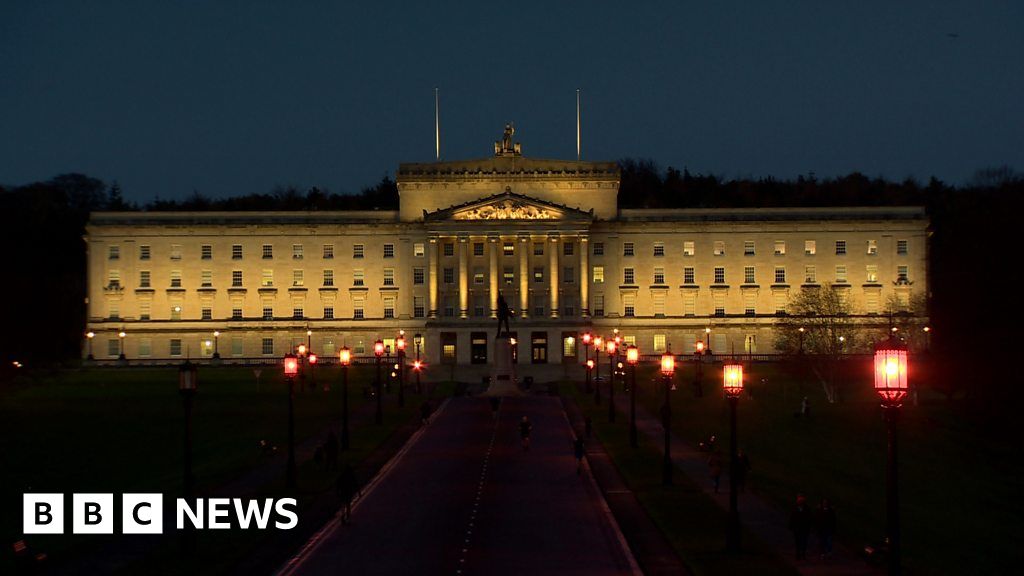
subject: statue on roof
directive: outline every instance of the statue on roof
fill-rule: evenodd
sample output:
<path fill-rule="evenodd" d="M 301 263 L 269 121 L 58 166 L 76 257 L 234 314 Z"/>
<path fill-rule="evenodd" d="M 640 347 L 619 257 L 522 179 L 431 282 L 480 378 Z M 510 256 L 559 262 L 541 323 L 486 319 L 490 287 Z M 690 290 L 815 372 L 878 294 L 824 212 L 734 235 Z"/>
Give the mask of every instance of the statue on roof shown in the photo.
<path fill-rule="evenodd" d="M 521 155 L 521 144 L 512 142 L 515 130 L 512 122 L 506 124 L 501 142 L 495 140 L 494 147 L 496 156 L 509 155 Z"/>

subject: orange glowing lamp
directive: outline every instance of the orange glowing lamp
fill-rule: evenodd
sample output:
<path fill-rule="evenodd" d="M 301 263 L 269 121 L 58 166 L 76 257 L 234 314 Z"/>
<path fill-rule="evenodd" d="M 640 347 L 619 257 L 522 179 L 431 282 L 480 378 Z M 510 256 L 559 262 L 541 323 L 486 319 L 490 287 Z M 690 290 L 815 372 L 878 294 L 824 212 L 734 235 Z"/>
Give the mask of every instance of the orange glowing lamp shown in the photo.
<path fill-rule="evenodd" d="M 378 339 L 374 344 L 374 352 L 375 356 L 379 357 L 383 356 L 384 352 L 384 345 L 383 341 Z"/>
<path fill-rule="evenodd" d="M 586 362 L 586 366 L 588 370 L 593 370 L 595 365 L 595 363 L 593 359 L 588 359 Z"/>
<path fill-rule="evenodd" d="M 697 341 L 695 344 L 696 353 L 699 354 L 703 354 L 705 347 L 705 345 L 703 341 Z"/>
<path fill-rule="evenodd" d="M 298 349 L 298 355 L 301 356 L 305 356 L 307 351 L 307 348 L 305 344 L 300 344 L 297 349 Z"/>
<path fill-rule="evenodd" d="M 875 368 L 874 383 L 875 390 L 881 399 L 884 406 L 898 407 L 907 394 L 908 388 L 908 352 L 906 347 L 893 339 L 875 346 L 874 364 Z"/>
<path fill-rule="evenodd" d="M 595 337 L 593 341 L 596 352 L 601 350 L 604 343 L 604 341 L 602 337 L 598 336 L 596 337 Z"/>
<path fill-rule="evenodd" d="M 351 362 L 351 350 L 346 346 L 340 350 L 339 355 L 339 361 L 342 366 L 349 366 Z"/>
<path fill-rule="evenodd" d="M 634 345 L 629 345 L 627 348 L 627 362 L 631 365 L 635 366 L 638 362 L 639 358 L 639 353 L 638 348 Z"/>
<path fill-rule="evenodd" d="M 674 376 L 675 366 L 675 356 L 670 352 L 665 352 L 661 358 L 661 372 L 663 376 L 670 377 Z"/>
<path fill-rule="evenodd" d="M 296 355 L 292 354 L 287 354 L 284 358 L 284 375 L 289 378 L 296 376 L 298 372 L 298 359 Z"/>
<path fill-rule="evenodd" d="M 317 355 L 313 353 L 312 352 L 309 356 L 308 360 L 311 365 L 315 365 L 317 362 Z"/>
<path fill-rule="evenodd" d="M 583 341 L 584 345 L 589 346 L 591 343 L 593 337 L 591 333 L 590 332 L 586 332 L 581 335 L 582 343 Z"/>
<path fill-rule="evenodd" d="M 616 340 L 608 340 L 606 343 L 606 350 L 607 354 L 611 355 L 615 354 L 618 344 Z"/>
<path fill-rule="evenodd" d="M 404 337 L 400 335 L 396 340 L 396 349 L 400 352 L 404 352 L 406 347 L 406 341 Z"/>
<path fill-rule="evenodd" d="M 423 363 L 419 360 L 415 360 L 412 365 L 413 370 L 418 372 L 419 371 L 423 368 Z"/>
<path fill-rule="evenodd" d="M 726 396 L 730 398 L 738 398 L 743 389 L 743 368 L 741 364 L 726 364 L 723 368 L 723 385 Z"/>

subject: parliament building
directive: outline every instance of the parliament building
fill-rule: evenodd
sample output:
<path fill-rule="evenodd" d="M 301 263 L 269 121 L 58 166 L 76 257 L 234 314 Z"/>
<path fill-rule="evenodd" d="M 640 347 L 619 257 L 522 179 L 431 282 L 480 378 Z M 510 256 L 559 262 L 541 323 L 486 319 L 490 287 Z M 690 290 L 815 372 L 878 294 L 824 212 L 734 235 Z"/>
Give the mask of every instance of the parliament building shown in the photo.
<path fill-rule="evenodd" d="M 841 291 L 859 316 L 883 315 L 890 301 L 909 305 L 910 293 L 926 293 L 928 219 L 920 207 L 847 208 L 621 209 L 618 202 L 620 173 L 616 163 L 527 158 L 507 132 L 490 157 L 477 160 L 400 164 L 397 174 L 399 210 L 302 212 L 94 212 L 87 227 L 88 271 L 87 305 L 89 338 L 82 350 L 100 360 L 124 355 L 128 362 L 162 362 L 218 356 L 225 362 L 280 357 L 310 339 L 315 353 L 331 358 L 344 345 L 356 355 L 372 355 L 378 337 L 390 345 L 403 328 L 412 348 L 412 335 L 420 335 L 422 357 L 429 363 L 484 364 L 493 358 L 499 294 L 512 310 L 511 326 L 519 365 L 576 363 L 583 358 L 578 336 L 587 331 L 609 335 L 615 328 L 644 354 L 693 351 L 694 341 L 705 338 L 716 353 L 773 353 L 773 327 L 799 290 L 825 286 Z"/>

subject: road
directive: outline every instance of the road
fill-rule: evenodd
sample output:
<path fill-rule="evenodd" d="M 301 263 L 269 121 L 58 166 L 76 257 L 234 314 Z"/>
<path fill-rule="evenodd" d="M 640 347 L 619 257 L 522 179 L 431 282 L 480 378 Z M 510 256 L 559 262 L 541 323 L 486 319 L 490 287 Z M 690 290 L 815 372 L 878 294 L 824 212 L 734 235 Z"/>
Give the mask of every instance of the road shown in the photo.
<path fill-rule="evenodd" d="M 586 473 L 578 476 L 572 452 L 572 432 L 558 399 L 549 397 L 504 398 L 497 419 L 493 418 L 487 398 L 453 398 L 355 509 L 351 525 L 333 525 L 283 572 L 287 574 L 338 574 L 385 575 L 400 574 L 491 575 L 586 574 L 590 576 L 634 573 L 633 565 L 600 494 Z M 534 425 L 530 450 L 521 448 L 518 423 L 526 415 Z"/>

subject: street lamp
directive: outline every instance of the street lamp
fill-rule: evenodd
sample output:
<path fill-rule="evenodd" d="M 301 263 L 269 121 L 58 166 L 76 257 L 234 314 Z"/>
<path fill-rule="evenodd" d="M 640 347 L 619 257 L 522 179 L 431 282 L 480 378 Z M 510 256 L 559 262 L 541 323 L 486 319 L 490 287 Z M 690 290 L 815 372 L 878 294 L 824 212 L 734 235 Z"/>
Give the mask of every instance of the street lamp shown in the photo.
<path fill-rule="evenodd" d="M 733 363 L 723 366 L 723 387 L 730 409 L 730 476 L 729 509 L 727 523 L 726 548 L 728 552 L 735 553 L 740 551 L 740 527 L 737 500 L 737 480 L 739 472 L 739 466 L 737 442 L 737 405 L 744 386 L 743 379 L 743 368 L 741 364 Z"/>
<path fill-rule="evenodd" d="M 376 376 L 375 381 L 376 405 L 375 424 L 383 424 L 381 384 L 381 363 L 384 352 L 384 345 L 382 340 L 378 339 L 374 345 L 374 352 L 376 359 Z"/>
<path fill-rule="evenodd" d="M 307 344 L 299 344 L 297 348 L 298 358 L 298 365 L 300 385 L 299 387 L 300 391 L 304 391 L 306 388 L 305 384 L 306 380 L 305 370 L 303 368 L 308 350 Z"/>
<path fill-rule="evenodd" d="M 886 532 L 889 546 L 888 555 L 888 573 L 892 575 L 900 574 L 901 550 L 897 472 L 897 424 L 901 406 L 908 390 L 908 352 L 906 346 L 898 342 L 894 332 L 888 341 L 876 345 L 874 357 L 874 388 L 880 398 L 887 427 L 887 464 L 886 468 L 887 518 Z"/>
<path fill-rule="evenodd" d="M 801 356 L 804 352 L 804 339 L 805 327 L 798 327 L 799 343 L 799 350 L 798 352 Z"/>
<path fill-rule="evenodd" d="M 289 353 L 284 356 L 284 374 L 288 384 L 288 458 L 286 472 L 286 480 L 288 489 L 295 489 L 297 468 L 296 467 L 294 446 L 295 442 L 294 433 L 294 381 L 299 369 L 299 359 L 293 354 Z"/>
<path fill-rule="evenodd" d="M 316 385 L 315 368 L 318 361 L 317 355 L 311 352 L 308 356 L 308 360 L 307 361 L 310 369 L 311 385 L 311 389 L 315 391 Z"/>
<path fill-rule="evenodd" d="M 639 358 L 639 352 L 637 347 L 632 344 L 628 346 L 626 355 L 631 374 L 630 381 L 630 445 L 636 449 L 638 446 L 638 438 L 636 422 L 636 369 Z"/>
<path fill-rule="evenodd" d="M 664 433 L 663 476 L 663 485 L 672 485 L 672 466 L 670 452 L 671 418 L 670 393 L 671 385 L 675 370 L 675 359 L 671 351 L 666 351 L 661 358 L 661 372 L 663 381 L 664 395 L 664 404 L 662 407 L 662 421 Z"/>
<path fill-rule="evenodd" d="M 922 329 L 925 334 L 925 354 L 930 353 L 930 336 L 931 330 L 930 326 L 926 326 Z"/>
<path fill-rule="evenodd" d="M 341 367 L 342 379 L 342 417 L 341 440 L 341 449 L 346 451 L 349 447 L 349 414 L 348 375 L 348 371 L 351 360 L 351 351 L 347 346 L 343 346 L 339 353 L 339 362 Z"/>
<path fill-rule="evenodd" d="M 420 348 L 422 341 L 422 336 L 419 332 L 414 335 L 415 353 L 415 362 L 414 366 L 416 366 L 415 372 L 416 380 L 416 393 L 418 394 L 422 393 L 420 374 L 422 366 L 420 359 Z"/>
<path fill-rule="evenodd" d="M 118 358 L 121 362 L 126 360 L 124 344 L 126 333 L 123 329 L 118 333 L 119 339 L 119 356 Z"/>
<path fill-rule="evenodd" d="M 307 330 L 306 332 L 307 336 L 307 349 L 312 350 L 311 342 L 312 330 L 308 329 Z"/>
<path fill-rule="evenodd" d="M 95 336 L 95 332 L 89 330 L 86 334 L 88 345 L 88 351 L 87 360 L 94 360 L 93 348 L 93 344 Z"/>
<path fill-rule="evenodd" d="M 593 339 L 594 353 L 594 366 L 595 370 L 593 379 L 594 385 L 594 395 L 595 405 L 600 405 L 600 369 L 599 354 L 604 344 L 603 337 L 598 336 Z"/>
<path fill-rule="evenodd" d="M 396 344 L 398 360 L 398 370 L 399 392 L 398 405 L 403 408 L 404 405 L 404 380 L 405 366 L 404 361 L 406 346 L 406 342 L 403 329 L 396 340 Z"/>
<path fill-rule="evenodd" d="M 707 353 L 711 353 L 710 340 L 711 327 L 705 327 L 705 349 Z"/>
<path fill-rule="evenodd" d="M 187 360 L 179 366 L 179 390 L 183 403 L 184 414 L 183 461 L 183 496 L 186 501 L 191 502 L 194 489 L 194 481 L 192 471 L 192 412 L 193 400 L 198 388 L 198 377 L 196 365 Z M 194 534 L 190 528 L 183 536 L 183 541 L 187 552 L 192 552 L 194 541 Z"/>
<path fill-rule="evenodd" d="M 220 359 L 219 348 L 219 340 L 220 332 L 215 330 L 213 334 L 214 336 L 214 350 L 212 358 L 215 359 Z"/>
<path fill-rule="evenodd" d="M 705 349 L 705 343 L 699 340 L 695 342 L 695 353 L 694 351 L 695 368 L 694 385 L 697 397 L 703 397 L 703 357 Z"/>
<path fill-rule="evenodd" d="M 582 334 L 581 337 L 585 354 L 585 360 L 584 364 L 588 366 L 586 374 L 585 389 L 586 394 L 591 392 L 590 368 L 589 365 L 590 360 L 589 355 L 589 348 L 592 342 L 593 336 L 589 331 Z"/>
<path fill-rule="evenodd" d="M 606 345 L 606 349 L 609 359 L 609 402 L 608 423 L 615 423 L 614 390 L 615 361 L 615 357 L 618 345 L 618 338 L 617 334 L 614 339 L 607 340 Z"/>

